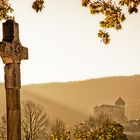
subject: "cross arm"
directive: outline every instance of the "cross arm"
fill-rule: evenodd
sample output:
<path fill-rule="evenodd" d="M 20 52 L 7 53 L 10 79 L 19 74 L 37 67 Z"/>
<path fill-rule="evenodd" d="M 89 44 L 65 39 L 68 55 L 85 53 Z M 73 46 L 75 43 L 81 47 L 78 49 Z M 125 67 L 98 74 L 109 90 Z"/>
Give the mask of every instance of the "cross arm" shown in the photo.
<path fill-rule="evenodd" d="M 20 43 L 16 44 L 18 43 L 11 43 L 3 41 L 4 42 L 0 42 L 0 55 L 4 63 L 5 64 L 12 63 L 17 62 L 15 63 L 20 63 L 21 60 L 28 59 L 28 50 L 27 48 L 20 45 Z"/>

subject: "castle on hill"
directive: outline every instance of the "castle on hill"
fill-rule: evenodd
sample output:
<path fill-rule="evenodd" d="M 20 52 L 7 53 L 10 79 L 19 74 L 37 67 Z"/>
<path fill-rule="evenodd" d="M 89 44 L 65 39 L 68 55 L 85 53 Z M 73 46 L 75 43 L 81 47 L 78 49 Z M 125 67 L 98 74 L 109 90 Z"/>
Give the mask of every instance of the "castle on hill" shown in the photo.
<path fill-rule="evenodd" d="M 98 117 L 104 116 L 109 119 L 120 123 L 126 123 L 127 119 L 125 115 L 125 105 L 126 105 L 125 101 L 121 98 L 119 97 L 116 101 L 114 105 L 107 105 L 95 106 L 94 109 L 94 117 L 96 118 L 100 118 Z"/>

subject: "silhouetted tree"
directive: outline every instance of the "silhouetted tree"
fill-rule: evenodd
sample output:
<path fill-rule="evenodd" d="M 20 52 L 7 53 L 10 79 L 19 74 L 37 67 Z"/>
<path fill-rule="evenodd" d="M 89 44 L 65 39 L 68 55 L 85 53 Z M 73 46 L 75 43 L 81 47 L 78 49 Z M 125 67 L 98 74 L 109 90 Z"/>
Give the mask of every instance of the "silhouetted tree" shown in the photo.
<path fill-rule="evenodd" d="M 51 127 L 51 133 L 50 140 L 70 140 L 71 136 L 70 135 L 70 131 L 67 130 L 65 124 L 62 120 L 57 118 L 54 122 Z"/>
<path fill-rule="evenodd" d="M 49 122 L 49 120 L 47 114 L 46 114 L 41 106 L 31 101 L 24 101 L 22 105 L 22 124 L 21 122 L 22 126 L 23 136 L 25 140 L 35 140 L 45 132 L 48 126 Z"/>
<path fill-rule="evenodd" d="M 74 130 L 74 137 L 73 135 L 74 139 L 75 140 L 96 140 L 94 134 L 94 130 L 95 132 L 94 128 L 90 127 L 89 124 L 90 123 L 87 123 L 86 121 L 77 125 L 75 125 L 73 132 Z"/>

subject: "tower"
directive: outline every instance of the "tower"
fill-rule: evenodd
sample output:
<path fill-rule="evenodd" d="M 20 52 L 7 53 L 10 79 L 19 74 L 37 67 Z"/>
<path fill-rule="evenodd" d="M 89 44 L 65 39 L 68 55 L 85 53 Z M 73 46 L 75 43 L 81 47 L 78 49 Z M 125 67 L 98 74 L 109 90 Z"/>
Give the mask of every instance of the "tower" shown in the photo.
<path fill-rule="evenodd" d="M 125 106 L 126 104 L 124 100 L 120 97 L 116 100 L 115 105 L 118 109 L 118 111 L 116 113 L 117 118 L 121 121 L 119 122 L 126 122 L 125 110 Z"/>

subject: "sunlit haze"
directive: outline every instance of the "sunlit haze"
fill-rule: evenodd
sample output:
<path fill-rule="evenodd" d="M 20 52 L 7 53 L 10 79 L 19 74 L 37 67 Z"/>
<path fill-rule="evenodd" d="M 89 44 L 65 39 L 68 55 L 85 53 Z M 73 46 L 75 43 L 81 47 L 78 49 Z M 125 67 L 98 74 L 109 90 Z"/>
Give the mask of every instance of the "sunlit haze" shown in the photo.
<path fill-rule="evenodd" d="M 89 9 L 81 6 L 81 0 L 47 0 L 46 3 L 45 8 L 41 13 L 37 14 L 31 7 L 32 1 L 28 0 L 15 0 L 11 2 L 15 12 L 14 11 L 15 20 L 19 23 L 20 39 L 22 45 L 28 47 L 29 51 L 29 60 L 21 61 L 21 76 L 22 84 L 35 83 L 39 83 L 61 81 L 70 81 L 87 79 L 101 77 L 121 75 L 127 75 L 140 74 L 140 14 L 134 14 L 128 17 L 124 23 L 121 31 L 110 30 L 111 40 L 110 45 L 106 46 L 103 44 L 97 36 L 98 29 L 100 29 L 98 23 L 102 18 L 100 15 L 92 16 L 89 11 Z M 0 59 L 0 81 L 4 81 L 4 65 Z M 1 34 L 0 39 L 3 39 Z M 1 33 L 2 31 L 0 26 Z"/>

